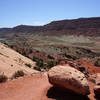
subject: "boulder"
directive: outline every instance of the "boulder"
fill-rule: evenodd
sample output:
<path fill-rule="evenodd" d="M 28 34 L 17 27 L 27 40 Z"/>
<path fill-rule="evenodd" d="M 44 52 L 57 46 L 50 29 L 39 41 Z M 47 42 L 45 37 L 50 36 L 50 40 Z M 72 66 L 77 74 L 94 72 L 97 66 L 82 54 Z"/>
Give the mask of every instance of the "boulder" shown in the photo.
<path fill-rule="evenodd" d="M 48 71 L 48 78 L 50 83 L 55 86 L 65 88 L 67 90 L 69 90 L 78 94 L 87 95 L 90 93 L 89 89 L 88 82 L 84 74 L 76 69 L 71 67 L 68 65 L 63 66 L 59 65 L 57 66 L 56 66 L 52 68 Z"/>

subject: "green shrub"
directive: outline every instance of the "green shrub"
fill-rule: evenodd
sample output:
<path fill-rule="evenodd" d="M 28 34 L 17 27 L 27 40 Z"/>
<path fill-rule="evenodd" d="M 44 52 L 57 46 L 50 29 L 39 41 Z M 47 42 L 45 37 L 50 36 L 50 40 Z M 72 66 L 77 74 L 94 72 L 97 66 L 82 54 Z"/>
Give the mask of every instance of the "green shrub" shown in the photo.
<path fill-rule="evenodd" d="M 0 74 L 0 83 L 5 82 L 9 79 L 8 78 L 6 75 L 2 74 L 1 76 Z"/>
<path fill-rule="evenodd" d="M 37 66 L 42 67 L 43 67 L 43 60 L 39 58 L 35 57 L 33 57 L 33 61 L 35 61 Z"/>
<path fill-rule="evenodd" d="M 69 59 L 75 60 L 78 59 L 76 56 L 70 55 L 65 54 L 65 56 Z"/>
<path fill-rule="evenodd" d="M 49 60 L 50 59 L 54 59 L 54 57 L 50 55 L 48 55 Z"/>
<path fill-rule="evenodd" d="M 58 63 L 59 62 L 52 61 L 48 61 L 46 66 L 47 68 L 48 69 L 49 69 L 57 65 Z"/>
<path fill-rule="evenodd" d="M 27 64 L 27 62 L 25 65 L 30 68 L 32 67 L 31 64 Z"/>
<path fill-rule="evenodd" d="M 41 68 L 37 66 L 35 66 L 34 69 L 38 71 L 41 71 Z"/>
<path fill-rule="evenodd" d="M 41 69 L 46 69 L 47 70 L 54 66 L 58 64 L 58 62 L 54 61 L 49 61 L 45 62 L 41 59 L 36 57 L 33 57 L 33 61 L 37 62 L 36 63 L 36 67 L 33 68 L 36 70 L 41 71 Z"/>
<path fill-rule="evenodd" d="M 13 74 L 12 78 L 16 78 L 24 76 L 26 74 L 21 70 L 19 70 Z"/>
<path fill-rule="evenodd" d="M 95 61 L 94 65 L 98 67 L 100 67 L 100 58 L 99 58 Z"/>

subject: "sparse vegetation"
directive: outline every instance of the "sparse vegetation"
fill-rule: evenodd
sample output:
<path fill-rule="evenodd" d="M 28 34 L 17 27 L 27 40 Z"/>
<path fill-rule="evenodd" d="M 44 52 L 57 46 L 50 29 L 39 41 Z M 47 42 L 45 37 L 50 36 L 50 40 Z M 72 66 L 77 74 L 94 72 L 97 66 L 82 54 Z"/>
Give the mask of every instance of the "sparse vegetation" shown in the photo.
<path fill-rule="evenodd" d="M 95 44 L 96 42 L 96 38 L 95 41 L 91 41 L 95 38 L 93 37 L 86 36 L 88 37 L 82 36 L 76 36 L 72 35 L 68 36 L 62 35 L 61 37 L 57 36 L 50 37 L 46 36 L 44 36 L 46 37 L 38 35 L 37 36 L 32 34 L 30 35 L 23 35 L 22 37 L 22 35 L 18 37 L 12 36 L 9 41 L 9 39 L 5 40 L 9 45 L 13 45 L 15 46 L 15 50 L 25 56 L 32 59 L 32 60 L 37 62 L 37 66 L 38 64 L 42 66 L 43 66 L 42 61 L 39 57 L 38 60 L 36 57 L 32 57 L 32 56 L 37 56 L 39 55 L 36 55 L 39 54 L 40 57 L 41 55 L 41 54 L 45 56 L 44 54 L 47 54 L 45 58 L 51 60 L 53 60 L 58 57 L 62 59 L 69 58 L 67 59 L 72 59 L 74 60 L 87 57 L 88 58 L 93 58 L 99 56 L 100 56 L 100 54 L 99 52 L 97 56 L 97 53 L 93 52 L 91 52 L 91 50 L 88 50 L 87 47 L 89 48 L 89 47 L 93 48 L 93 50 L 97 50 L 99 49 L 100 51 L 100 45 Z M 97 38 L 98 41 L 100 41 L 100 38 Z M 35 53 L 36 53 L 38 54 L 35 55 Z M 39 52 L 37 53 L 37 50 Z"/>
<path fill-rule="evenodd" d="M 35 66 L 34 69 L 38 71 L 41 71 L 41 68 L 37 66 Z"/>
<path fill-rule="evenodd" d="M 49 60 L 50 59 L 54 59 L 54 57 L 50 55 L 48 55 Z"/>
<path fill-rule="evenodd" d="M 30 68 L 32 67 L 31 64 L 26 63 L 25 65 Z"/>
<path fill-rule="evenodd" d="M 79 58 L 78 57 L 71 55 L 69 55 L 65 54 L 65 56 L 69 59 L 75 60 Z"/>
<path fill-rule="evenodd" d="M 42 69 L 47 70 L 54 66 L 58 64 L 59 63 L 55 61 L 51 61 L 45 62 L 41 59 L 36 58 L 35 62 L 36 60 L 36 67 L 33 68 L 36 70 L 41 71 Z"/>
<path fill-rule="evenodd" d="M 48 61 L 46 65 L 46 68 L 49 69 L 52 67 L 56 66 L 58 63 L 59 62 L 53 61 Z"/>
<path fill-rule="evenodd" d="M 100 58 L 99 58 L 95 61 L 94 65 L 98 67 L 100 67 Z"/>
<path fill-rule="evenodd" d="M 7 81 L 8 77 L 6 75 L 2 74 L 1 76 L 0 74 L 0 83 L 5 82 Z"/>
<path fill-rule="evenodd" d="M 35 61 L 37 66 L 42 67 L 44 66 L 43 61 L 43 60 L 34 56 L 33 59 L 33 61 Z"/>
<path fill-rule="evenodd" d="M 24 76 L 26 74 L 21 70 L 16 71 L 13 75 L 12 78 L 16 78 Z"/>

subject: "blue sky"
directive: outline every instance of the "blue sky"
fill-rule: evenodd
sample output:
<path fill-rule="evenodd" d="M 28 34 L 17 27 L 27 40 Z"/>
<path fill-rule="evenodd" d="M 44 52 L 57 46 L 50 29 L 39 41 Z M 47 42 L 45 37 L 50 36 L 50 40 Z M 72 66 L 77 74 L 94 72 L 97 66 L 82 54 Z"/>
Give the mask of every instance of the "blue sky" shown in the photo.
<path fill-rule="evenodd" d="M 0 27 L 11 27 L 16 26 L 21 24 L 30 25 L 42 25 L 50 22 L 56 20 L 71 19 L 83 17 L 100 17 L 100 0 L 0 0 Z"/>

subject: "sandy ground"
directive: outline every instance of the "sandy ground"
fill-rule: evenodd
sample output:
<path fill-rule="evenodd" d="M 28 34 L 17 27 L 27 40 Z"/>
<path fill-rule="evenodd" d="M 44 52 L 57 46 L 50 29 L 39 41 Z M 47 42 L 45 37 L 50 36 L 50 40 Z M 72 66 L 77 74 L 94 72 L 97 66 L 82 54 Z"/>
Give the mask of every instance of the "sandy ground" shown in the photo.
<path fill-rule="evenodd" d="M 25 64 L 30 64 L 33 68 L 35 66 L 35 62 L 34 62 L 31 60 L 25 57 L 13 50 L 9 48 L 5 45 L 1 43 L 0 44 L 0 74 L 4 74 L 9 77 L 11 77 L 15 72 L 15 71 L 19 70 L 23 70 L 26 74 L 28 74 L 36 72 L 36 71 L 32 69 L 27 67 Z"/>

